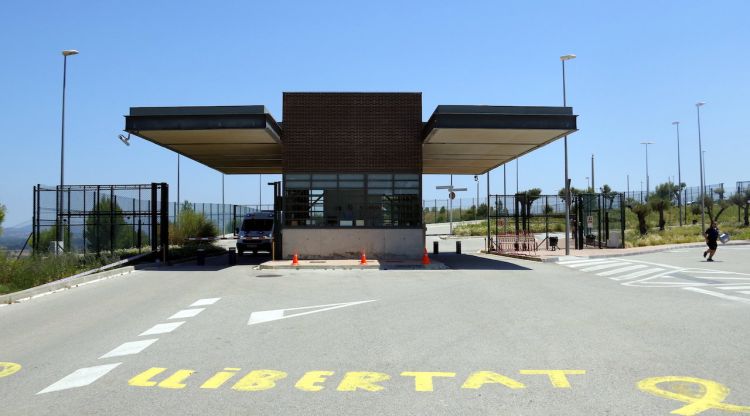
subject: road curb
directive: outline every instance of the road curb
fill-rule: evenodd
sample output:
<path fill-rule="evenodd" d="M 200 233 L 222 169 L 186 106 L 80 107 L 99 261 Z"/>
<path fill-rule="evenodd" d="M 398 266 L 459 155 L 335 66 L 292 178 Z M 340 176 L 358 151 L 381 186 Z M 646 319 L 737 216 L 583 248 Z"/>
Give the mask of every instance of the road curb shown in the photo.
<path fill-rule="evenodd" d="M 7 304 L 17 302 L 41 295 L 50 293 L 65 289 L 69 289 L 93 281 L 131 273 L 137 270 L 135 266 L 125 266 L 125 267 L 103 271 L 98 273 L 94 273 L 83 275 L 77 275 L 51 282 L 35 287 L 8 294 L 0 295 L 0 303 Z"/>

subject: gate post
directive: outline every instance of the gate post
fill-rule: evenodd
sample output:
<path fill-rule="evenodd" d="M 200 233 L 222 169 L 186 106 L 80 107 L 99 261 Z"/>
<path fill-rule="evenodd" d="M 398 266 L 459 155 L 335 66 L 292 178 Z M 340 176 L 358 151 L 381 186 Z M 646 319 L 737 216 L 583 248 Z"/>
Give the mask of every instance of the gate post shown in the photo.
<path fill-rule="evenodd" d="M 157 236 L 158 231 L 157 224 L 157 184 L 152 182 L 151 187 L 150 215 L 151 213 L 150 226 L 151 230 L 150 231 L 151 249 L 152 253 L 156 253 L 158 249 Z"/>
<path fill-rule="evenodd" d="M 161 224 L 160 242 L 162 249 L 161 253 L 162 261 L 165 265 L 168 261 L 169 240 L 168 229 L 168 210 L 169 206 L 168 197 L 168 187 L 167 183 L 160 183 L 161 191 L 161 210 L 160 214 Z"/>

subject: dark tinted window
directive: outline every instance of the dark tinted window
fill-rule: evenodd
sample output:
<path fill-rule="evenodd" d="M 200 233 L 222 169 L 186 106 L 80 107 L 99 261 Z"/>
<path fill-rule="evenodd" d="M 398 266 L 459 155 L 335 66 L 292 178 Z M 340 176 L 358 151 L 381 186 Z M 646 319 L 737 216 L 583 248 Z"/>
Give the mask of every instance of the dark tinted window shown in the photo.
<path fill-rule="evenodd" d="M 269 219 L 245 219 L 242 224 L 241 230 L 246 232 L 253 231 L 271 231 L 273 226 L 273 220 Z"/>

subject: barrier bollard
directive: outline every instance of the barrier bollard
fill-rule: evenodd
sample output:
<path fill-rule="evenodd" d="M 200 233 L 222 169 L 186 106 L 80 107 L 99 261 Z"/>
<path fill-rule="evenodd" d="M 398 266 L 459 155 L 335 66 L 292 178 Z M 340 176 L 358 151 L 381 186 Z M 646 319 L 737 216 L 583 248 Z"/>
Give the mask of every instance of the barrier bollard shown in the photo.
<path fill-rule="evenodd" d="M 433 241 L 433 253 L 435 254 L 439 254 L 439 242 L 437 241 Z"/>
<path fill-rule="evenodd" d="M 237 249 L 233 247 L 228 249 L 228 265 L 231 266 L 238 264 L 237 263 L 236 250 Z"/>
<path fill-rule="evenodd" d="M 456 242 L 456 254 L 461 254 L 461 242 L 462 241 L 458 240 Z"/>
<path fill-rule="evenodd" d="M 197 249 L 197 264 L 198 266 L 202 266 L 205 265 L 205 250 L 203 249 Z"/>

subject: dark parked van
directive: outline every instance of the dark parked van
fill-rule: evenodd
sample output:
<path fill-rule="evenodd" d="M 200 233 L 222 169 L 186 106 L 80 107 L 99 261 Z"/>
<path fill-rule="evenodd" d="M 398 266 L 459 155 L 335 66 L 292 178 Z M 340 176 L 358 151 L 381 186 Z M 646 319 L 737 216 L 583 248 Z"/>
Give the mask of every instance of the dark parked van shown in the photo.
<path fill-rule="evenodd" d="M 266 251 L 271 252 L 271 247 L 274 229 L 274 215 L 273 211 L 263 211 L 247 214 L 244 218 L 241 225 L 238 230 L 237 249 L 238 254 L 242 254 L 246 251 L 251 251 L 256 254 L 260 251 Z"/>

